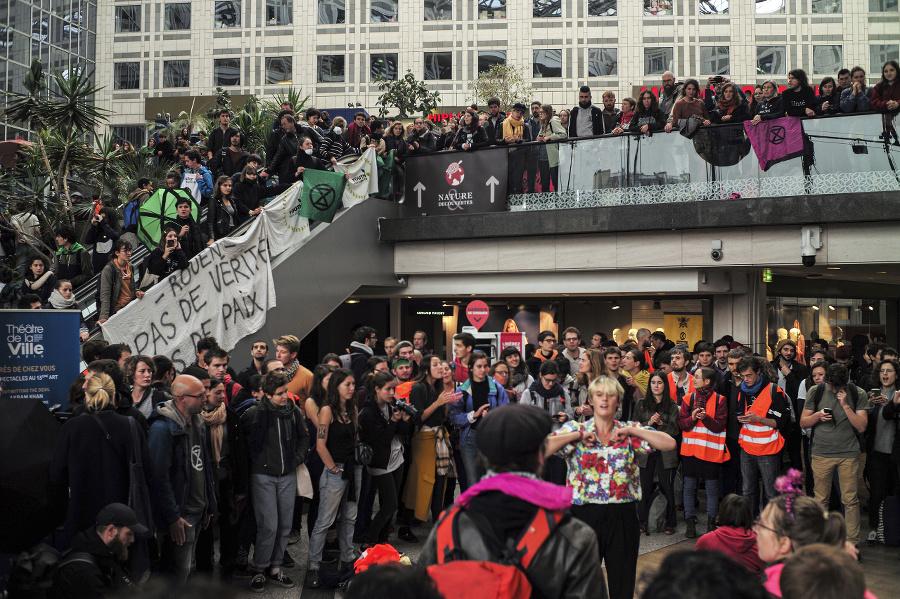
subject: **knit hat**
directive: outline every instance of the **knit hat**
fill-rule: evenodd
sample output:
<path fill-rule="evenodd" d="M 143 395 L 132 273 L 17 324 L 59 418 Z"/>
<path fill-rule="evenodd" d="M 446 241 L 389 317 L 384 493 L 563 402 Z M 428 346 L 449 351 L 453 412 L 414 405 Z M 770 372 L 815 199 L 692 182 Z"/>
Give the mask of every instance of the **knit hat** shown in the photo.
<path fill-rule="evenodd" d="M 520 463 L 525 459 L 532 457 L 539 451 L 545 439 L 551 432 L 552 422 L 548 414 L 534 406 L 515 404 L 507 404 L 489 412 L 479 425 L 476 440 L 477 448 L 490 464 L 499 466 L 509 463 Z"/>

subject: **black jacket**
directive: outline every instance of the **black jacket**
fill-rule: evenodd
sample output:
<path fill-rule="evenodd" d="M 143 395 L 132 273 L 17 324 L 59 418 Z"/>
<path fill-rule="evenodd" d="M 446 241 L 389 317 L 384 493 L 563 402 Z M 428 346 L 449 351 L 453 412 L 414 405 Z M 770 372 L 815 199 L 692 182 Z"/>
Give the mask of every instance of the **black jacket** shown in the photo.
<path fill-rule="evenodd" d="M 310 439 L 303 414 L 297 406 L 293 406 L 293 417 L 289 420 L 280 418 L 272 410 L 270 404 L 265 398 L 245 411 L 240 418 L 242 430 L 247 443 L 247 451 L 245 455 L 246 464 L 242 467 L 246 472 L 280 476 L 287 474 L 295 470 L 300 464 L 305 462 L 309 449 Z"/>
<path fill-rule="evenodd" d="M 829 115 L 836 114 L 841 112 L 840 105 L 840 88 L 836 88 L 830 96 L 826 96 L 820 95 L 816 97 L 816 101 L 815 110 L 818 115 Z M 825 102 L 829 103 L 828 110 L 822 108 Z"/>
<path fill-rule="evenodd" d="M 236 203 L 242 204 L 249 212 L 265 204 L 265 199 L 272 196 L 275 193 L 262 184 L 257 181 L 242 181 L 238 178 L 234 180 L 233 197 Z"/>
<path fill-rule="evenodd" d="M 498 117 L 495 125 L 489 114 L 483 126 L 488 137 L 489 143 L 492 145 L 496 145 L 502 141 L 502 123 L 508 115 L 502 111 L 498 113 Z"/>
<path fill-rule="evenodd" d="M 266 168 L 270 167 L 278 150 L 281 139 L 285 136 L 285 132 L 279 125 L 273 132 L 270 137 L 266 152 Z"/>
<path fill-rule="evenodd" d="M 219 198 L 211 198 L 209 202 L 207 216 L 207 234 L 209 239 L 217 240 L 225 237 L 249 218 L 249 212 L 247 208 L 243 203 L 235 201 L 232 196 L 231 204 L 234 209 L 234 216 L 230 219 L 223 203 Z"/>
<path fill-rule="evenodd" d="M 225 133 L 230 129 L 230 127 L 223 131 L 221 126 L 216 126 L 208 138 L 207 149 L 212 153 L 214 158 L 218 154 L 221 149 L 228 146 L 230 139 L 225 139 Z"/>
<path fill-rule="evenodd" d="M 229 477 L 233 483 L 230 487 L 235 495 L 246 495 L 249 491 L 249 477 L 246 440 L 239 416 L 234 410 L 226 406 L 226 437 L 229 450 L 228 455 L 223 457 L 220 463 L 216 463 L 213 457 L 211 442 L 211 435 L 207 434 L 206 439 L 206 448 L 210 457 L 210 462 L 217 482 Z M 218 496 L 220 504 L 222 502 L 221 491 L 223 487 L 219 486 L 220 492 Z"/>
<path fill-rule="evenodd" d="M 426 128 L 420 136 L 414 129 L 407 139 L 407 153 L 413 155 L 419 155 L 431 153 L 435 151 L 437 142 L 436 136 Z M 412 145 L 414 149 L 410 150 L 408 146 Z M 418 148 L 414 145 L 418 143 Z"/>
<path fill-rule="evenodd" d="M 590 115 L 592 126 L 592 135 L 601 135 L 605 133 L 604 129 L 603 110 L 599 107 L 592 105 L 590 108 Z M 577 123 L 580 113 L 585 110 L 579 106 L 575 106 L 570 112 L 568 131 L 569 131 L 568 138 L 574 138 L 578 137 L 577 130 L 578 132 Z"/>
<path fill-rule="evenodd" d="M 230 145 L 222 148 L 209 161 L 207 165 L 211 172 L 214 179 L 220 176 L 231 176 L 235 173 L 240 173 L 246 165 L 250 154 L 247 150 L 243 150 L 240 158 L 235 162 L 230 149 Z"/>
<path fill-rule="evenodd" d="M 182 249 L 176 249 L 170 254 L 168 258 L 163 258 L 164 251 L 156 247 L 150 254 L 148 258 L 149 263 L 148 272 L 157 276 L 161 279 L 176 271 L 185 269 L 188 265 L 188 259 L 185 253 Z"/>
<path fill-rule="evenodd" d="M 174 223 L 179 230 L 186 225 L 190 228 L 185 236 L 180 238 L 180 244 L 188 260 L 190 260 L 205 248 L 205 243 L 203 234 L 200 228 L 191 216 L 184 220 L 177 216 Z"/>
<path fill-rule="evenodd" d="M 314 155 L 307 155 L 302 149 L 298 154 L 291 159 L 291 165 L 290 174 L 287 178 L 283 180 L 283 184 L 292 184 L 298 180 L 303 180 L 303 173 L 296 175 L 296 172 L 299 167 L 303 167 L 306 169 L 320 170 L 324 171 L 328 169 L 329 164 L 320 159 Z"/>
<path fill-rule="evenodd" d="M 751 119 L 749 111 L 749 106 L 746 102 L 742 102 L 737 106 L 735 107 L 731 114 L 731 119 L 724 121 L 725 124 L 738 123 Z M 727 115 L 727 112 L 716 107 L 709 112 L 711 123 L 723 123 L 722 117 Z"/>
<path fill-rule="evenodd" d="M 370 446 L 373 452 L 373 457 L 370 467 L 385 469 L 390 461 L 392 439 L 398 434 L 406 434 L 407 422 L 390 420 L 385 418 L 383 413 L 379 408 L 374 395 L 369 397 L 359 415 L 359 430 L 360 440 Z M 391 416 L 394 412 L 394 407 L 388 404 L 388 411 Z"/>
<path fill-rule="evenodd" d="M 895 426 L 895 431 L 898 427 L 898 420 L 900 420 L 900 408 L 891 401 L 886 404 L 881 411 L 883 417 L 886 423 L 880 423 L 881 425 L 890 426 Z M 900 429 L 895 434 L 891 455 L 891 458 L 894 463 L 900 463 Z"/>
<path fill-rule="evenodd" d="M 470 132 L 464 127 L 460 125 L 453 143 L 453 149 L 463 151 L 463 144 L 469 142 L 471 133 L 471 146 L 468 151 L 476 150 L 483 147 L 487 147 L 490 143 L 484 128 L 479 125 L 474 132 Z"/>
<path fill-rule="evenodd" d="M 72 542 L 71 551 L 89 555 L 68 554 L 64 557 L 54 576 L 53 586 L 49 594 L 50 599 L 68 599 L 76 597 L 80 599 L 98 599 L 117 590 L 132 585 L 130 575 L 123 564 L 119 562 L 109 548 L 95 531 L 93 525 L 77 533 Z"/>
<path fill-rule="evenodd" d="M 803 408 L 803 403 L 798 399 L 798 395 L 800 384 L 809 376 L 810 372 L 809 368 L 795 360 L 791 365 L 791 371 L 785 378 L 785 393 L 791 400 L 795 415 L 798 421 Z M 771 362 L 777 374 L 780 370 L 779 363 L 779 358 Z M 777 378 L 774 382 L 777 384 Z"/>
<path fill-rule="evenodd" d="M 291 158 L 296 155 L 299 145 L 299 139 L 295 131 L 292 133 L 284 133 L 279 143 L 277 151 L 271 163 L 267 168 L 268 172 L 279 176 L 279 181 L 283 181 L 290 177 Z"/>

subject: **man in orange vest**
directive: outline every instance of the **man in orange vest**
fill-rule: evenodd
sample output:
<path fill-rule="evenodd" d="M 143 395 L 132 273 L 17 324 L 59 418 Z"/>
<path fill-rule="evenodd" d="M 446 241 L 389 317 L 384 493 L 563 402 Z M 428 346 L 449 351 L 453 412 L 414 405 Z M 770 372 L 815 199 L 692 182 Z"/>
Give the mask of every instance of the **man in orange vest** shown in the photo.
<path fill-rule="evenodd" d="M 696 538 L 695 495 L 700 477 L 706 481 L 707 501 L 707 532 L 714 530 L 718 509 L 721 464 L 730 457 L 726 444 L 727 398 L 715 392 L 716 371 L 709 367 L 700 367 L 693 376 L 693 385 L 696 391 L 687 396 L 681 405 L 678 423 L 682 431 L 681 455 L 684 480 L 684 506 L 687 525 L 685 537 Z"/>
<path fill-rule="evenodd" d="M 680 406 L 683 398 L 688 396 L 695 391 L 693 380 L 688 371 L 687 366 L 691 359 L 691 355 L 688 350 L 680 347 L 676 347 L 670 350 L 671 360 L 671 373 L 668 372 L 670 396 L 673 401 Z"/>
<path fill-rule="evenodd" d="M 651 345 L 650 341 L 651 337 L 651 331 L 646 328 L 639 328 L 636 334 L 636 338 L 639 346 L 643 352 L 648 371 L 651 375 L 655 369 L 653 365 L 653 356 L 650 349 Z"/>
<path fill-rule="evenodd" d="M 753 356 L 742 358 L 736 368 L 742 380 L 737 403 L 737 419 L 742 425 L 739 438 L 741 450 L 741 471 L 744 497 L 753 504 L 760 475 L 762 479 L 766 498 L 771 501 L 777 494 L 774 484 L 781 465 L 780 452 L 785 442 L 783 433 L 790 424 L 787 395 L 767 378 L 762 358 Z"/>

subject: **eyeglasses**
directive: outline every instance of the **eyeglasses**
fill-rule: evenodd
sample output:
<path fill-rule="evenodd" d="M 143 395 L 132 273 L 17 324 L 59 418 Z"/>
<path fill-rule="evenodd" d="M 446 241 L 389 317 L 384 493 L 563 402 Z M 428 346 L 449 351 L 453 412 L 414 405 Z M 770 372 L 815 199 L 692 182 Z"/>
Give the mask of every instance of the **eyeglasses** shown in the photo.
<path fill-rule="evenodd" d="M 199 394 L 183 394 L 182 397 L 201 398 L 205 397 L 207 394 L 206 390 L 203 393 Z"/>
<path fill-rule="evenodd" d="M 557 382 L 558 380 L 559 379 L 555 377 L 551 378 L 545 377 L 541 377 L 545 382 L 550 383 Z"/>
<path fill-rule="evenodd" d="M 556 339 L 554 338 L 546 338 L 540 343 L 547 342 L 556 342 Z"/>
<path fill-rule="evenodd" d="M 509 376 L 509 372 L 505 371 L 496 371 L 494 375 L 495 376 Z"/>
<path fill-rule="evenodd" d="M 888 373 L 895 373 L 895 370 L 893 369 L 881 369 L 880 368 L 879 373 L 883 374 Z"/>
<path fill-rule="evenodd" d="M 754 522 L 753 527 L 754 533 L 759 529 L 764 529 L 769 531 L 778 536 L 783 536 L 776 530 L 761 523 L 760 518 L 761 517 L 757 517 Z"/>

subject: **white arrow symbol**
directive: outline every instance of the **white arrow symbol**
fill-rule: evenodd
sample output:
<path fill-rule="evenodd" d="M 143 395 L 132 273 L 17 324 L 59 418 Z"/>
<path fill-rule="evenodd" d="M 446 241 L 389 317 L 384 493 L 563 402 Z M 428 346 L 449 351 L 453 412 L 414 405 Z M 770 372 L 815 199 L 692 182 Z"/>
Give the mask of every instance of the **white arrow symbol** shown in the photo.
<path fill-rule="evenodd" d="M 414 189 L 417 193 L 418 203 L 418 207 L 421 208 L 422 206 L 422 191 L 426 189 L 420 180 L 414 187 Z"/>
<path fill-rule="evenodd" d="M 492 175 L 486 182 L 486 186 L 490 186 L 490 192 L 491 194 L 490 199 L 491 203 L 494 203 L 495 195 L 495 186 L 499 185 L 499 181 Z"/>

